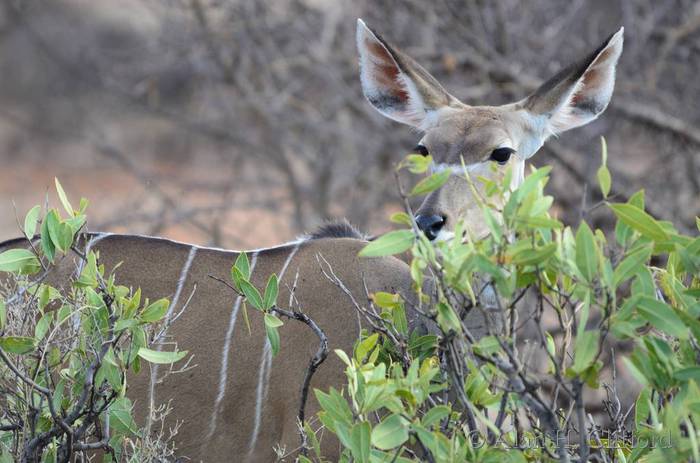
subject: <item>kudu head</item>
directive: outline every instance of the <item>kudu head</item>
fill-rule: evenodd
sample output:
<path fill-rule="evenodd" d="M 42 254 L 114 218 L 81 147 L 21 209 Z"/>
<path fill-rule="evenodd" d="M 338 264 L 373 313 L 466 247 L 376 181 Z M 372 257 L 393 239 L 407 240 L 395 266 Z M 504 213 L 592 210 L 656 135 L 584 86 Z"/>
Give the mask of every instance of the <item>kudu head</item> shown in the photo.
<path fill-rule="evenodd" d="M 479 176 L 495 180 L 502 179 L 509 165 L 512 169 L 512 189 L 523 182 L 525 161 L 536 153 L 548 137 L 593 121 L 604 111 L 610 100 L 614 88 L 615 68 L 623 46 L 623 29 L 610 36 L 599 48 L 578 62 L 562 70 L 523 100 L 502 106 L 470 106 L 460 101 L 445 90 L 436 79 L 415 61 L 368 28 L 362 20 L 358 20 L 357 33 L 361 81 L 364 94 L 373 107 L 386 117 L 411 126 L 424 134 L 415 150 L 420 154 L 433 156 L 433 170 L 450 169 L 456 173 L 440 188 L 427 196 L 417 212 L 416 220 L 419 227 L 430 239 L 451 239 L 456 222 L 461 219 L 475 236 L 483 236 L 488 228 L 477 217 L 481 217 L 471 186 L 465 177 L 463 163 L 478 192 L 483 186 L 475 179 Z"/>

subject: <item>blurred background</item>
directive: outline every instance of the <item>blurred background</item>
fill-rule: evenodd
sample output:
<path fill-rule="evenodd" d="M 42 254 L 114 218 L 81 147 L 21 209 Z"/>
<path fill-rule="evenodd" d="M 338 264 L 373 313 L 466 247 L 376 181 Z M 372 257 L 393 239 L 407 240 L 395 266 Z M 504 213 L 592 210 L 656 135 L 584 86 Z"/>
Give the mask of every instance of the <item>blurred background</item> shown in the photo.
<path fill-rule="evenodd" d="M 598 201 L 595 173 L 600 162 L 600 135 L 608 141 L 614 193 L 620 200 L 645 187 L 650 213 L 674 221 L 682 231 L 692 231 L 700 203 L 700 1 L 517 0 L 352 1 L 324 0 L 235 1 L 177 0 L 1 0 L 0 19 L 0 240 L 18 235 L 16 219 L 49 194 L 54 205 L 53 178 L 58 177 L 72 198 L 89 197 L 90 229 L 161 235 L 191 242 L 235 248 L 261 247 L 288 240 L 330 217 L 345 217 L 372 234 L 388 229 L 388 213 L 399 208 L 392 168 L 420 139 L 406 127 L 380 117 L 363 99 L 359 82 L 354 36 L 358 16 L 429 69 L 453 94 L 469 104 L 500 104 L 522 98 L 563 66 L 598 46 L 610 33 L 625 25 L 625 45 L 611 107 L 597 122 L 550 141 L 533 160 L 534 164 L 554 166 L 550 187 L 559 217 L 573 225 Z M 596 208 L 587 216 L 596 226 L 609 227 L 609 215 Z"/>

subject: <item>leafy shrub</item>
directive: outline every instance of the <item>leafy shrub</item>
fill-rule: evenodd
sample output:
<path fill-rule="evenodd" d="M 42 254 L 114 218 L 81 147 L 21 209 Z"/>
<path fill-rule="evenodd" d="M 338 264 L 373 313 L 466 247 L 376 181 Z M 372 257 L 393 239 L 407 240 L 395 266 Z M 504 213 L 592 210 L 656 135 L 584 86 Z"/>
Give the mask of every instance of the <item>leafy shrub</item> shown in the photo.
<path fill-rule="evenodd" d="M 409 209 L 393 218 L 408 228 L 388 233 L 369 244 L 361 253 L 370 257 L 411 251 L 411 275 L 425 302 L 419 309 L 436 325 L 435 336 L 422 345 L 429 349 L 417 350 L 415 339 L 400 322 L 404 304 L 397 295 L 376 294 L 370 315 L 377 329 L 367 331 L 352 353 L 336 352 L 346 366 L 347 383 L 343 391 L 316 391 L 322 424 L 338 437 L 344 449 L 342 461 L 366 462 L 531 461 L 700 461 L 700 238 L 680 234 L 670 222 L 657 220 L 645 212 L 643 190 L 624 203 L 603 202 L 618 221 L 612 237 L 581 223 L 576 230 L 562 225 L 550 212 L 553 198 L 544 194 L 550 168 L 534 169 L 519 188 L 510 193 L 510 171 L 500 185 L 479 177 L 469 182 L 488 182 L 479 203 L 491 235 L 479 240 L 471 234 L 467 223 L 458 224 L 452 241 L 431 243 L 417 230 Z M 641 392 L 630 411 L 619 400 L 615 383 L 605 383 L 611 369 L 604 360 L 626 366 L 640 384 Z M 531 363 L 532 350 L 519 342 L 526 320 L 535 327 L 535 348 L 542 352 L 543 368 Z M 486 336 L 477 339 L 463 320 L 472 311 L 482 312 L 488 325 Z M 444 184 L 449 175 L 442 171 L 421 180 L 411 194 L 424 194 Z M 583 395 L 604 387 L 609 392 L 604 413 L 594 412 Z M 410 155 L 401 166 L 415 173 L 426 172 L 430 158 Z M 610 190 L 610 175 L 605 166 L 606 151 L 603 144 L 603 164 L 597 174 L 604 197 Z M 633 344 L 630 354 L 610 348 L 618 344 Z M 317 448 L 302 461 L 322 460 Z M 491 308 L 502 314 L 502 319 L 493 318 Z"/>
<path fill-rule="evenodd" d="M 167 298 L 156 301 L 142 300 L 140 291 L 121 286 L 98 263 L 98 255 L 92 251 L 85 253 L 85 240 L 81 236 L 86 220 L 87 201 L 82 199 L 78 210 L 73 209 L 60 184 L 56 180 L 57 193 L 66 213 L 65 219 L 57 209 L 50 209 L 40 218 L 40 206 L 33 207 L 26 216 L 23 229 L 28 249 L 18 248 L 0 253 L 0 317 L 0 462 L 68 462 L 72 454 L 104 450 L 108 460 L 133 461 L 157 461 L 172 454 L 171 436 L 161 430 L 155 440 L 138 429 L 132 417 L 132 403 L 125 395 L 127 371 L 139 371 L 144 362 L 171 364 L 182 359 L 187 352 L 152 350 L 148 345 L 157 341 L 169 304 Z M 80 257 L 74 278 L 51 285 L 52 269 L 72 251 Z M 156 419 L 161 419 L 168 409 L 153 410 Z"/>

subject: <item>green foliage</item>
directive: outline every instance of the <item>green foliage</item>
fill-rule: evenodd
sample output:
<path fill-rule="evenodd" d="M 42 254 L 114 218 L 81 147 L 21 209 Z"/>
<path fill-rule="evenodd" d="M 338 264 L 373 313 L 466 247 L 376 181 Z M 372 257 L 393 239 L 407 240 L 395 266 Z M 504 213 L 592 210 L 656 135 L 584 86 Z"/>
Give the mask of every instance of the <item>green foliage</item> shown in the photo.
<path fill-rule="evenodd" d="M 251 281 L 252 276 L 249 262 L 246 253 L 242 251 L 237 258 L 231 270 L 232 286 L 238 293 L 240 297 L 244 297 L 246 302 L 255 309 L 263 313 L 264 325 L 266 336 L 271 348 L 272 354 L 276 356 L 279 352 L 281 343 L 279 329 L 284 324 L 276 314 L 283 312 L 277 307 L 277 300 L 279 293 L 279 284 L 278 277 L 274 274 L 270 275 L 262 295 Z M 245 322 L 249 324 L 247 314 L 244 310 Z"/>
<path fill-rule="evenodd" d="M 475 241 L 465 232 L 467 224 L 455 224 L 455 240 L 434 243 L 414 234 L 408 214 L 394 214 L 392 221 L 405 227 L 382 236 L 365 247 L 360 256 L 387 256 L 411 250 L 411 274 L 424 303 L 422 309 L 435 325 L 425 349 L 415 349 L 417 335 L 393 315 L 399 306 L 403 314 L 408 309 L 398 294 L 378 293 L 371 296 L 381 318 L 381 329 L 365 333 L 351 356 L 336 352 L 346 365 L 347 384 L 343 391 L 315 392 L 321 406 L 320 419 L 340 440 L 345 450 L 342 461 L 551 461 L 562 451 L 575 458 L 584 453 L 605 453 L 607 461 L 691 461 L 699 455 L 700 399 L 700 237 L 681 234 L 671 223 L 658 220 L 644 210 L 644 192 L 638 192 L 625 203 L 605 203 L 616 222 L 613 238 L 583 222 L 574 229 L 564 226 L 550 214 L 552 198 L 543 194 L 550 168 L 534 169 L 519 188 L 510 192 L 510 171 L 500 183 L 480 178 L 486 194 L 478 200 L 490 235 Z M 627 367 L 644 388 L 636 401 L 631 428 L 617 428 L 614 437 L 595 437 L 582 391 L 600 389 L 609 379 L 602 357 L 617 343 L 632 344 L 632 351 L 615 350 L 615 360 Z M 518 324 L 507 322 L 519 309 L 536 323 L 541 353 L 548 361 L 540 365 L 530 365 L 517 346 Z M 471 311 L 483 312 L 486 306 L 496 307 L 502 322 L 493 321 L 482 338 L 473 338 L 467 316 Z M 607 166 L 607 148 L 603 140 L 602 166 L 596 175 L 604 198 L 611 192 L 611 179 Z M 571 404 L 558 409 L 547 397 L 541 406 L 536 404 L 546 395 L 540 384 L 557 384 L 560 399 Z M 430 191 L 447 180 L 433 175 L 419 182 L 418 192 Z M 420 174 L 427 169 L 419 158 L 409 157 L 400 165 Z M 575 442 L 552 439 L 559 433 L 575 436 Z M 589 432 L 582 448 L 577 429 Z M 515 308 L 525 293 L 529 295 L 524 309 Z M 542 321 L 547 317 L 556 321 L 555 332 Z M 538 442 L 537 446 L 516 446 L 523 439 Z M 513 421 L 527 412 L 529 425 Z M 658 445 L 636 446 L 640 438 Z"/>
<path fill-rule="evenodd" d="M 370 243 L 358 254 L 362 257 L 378 257 L 397 254 L 401 253 L 410 249 L 415 240 L 412 230 L 396 230 L 383 235 Z"/>
<path fill-rule="evenodd" d="M 601 145 L 602 161 L 600 166 L 597 172 L 597 178 L 600 188 L 602 194 L 604 198 L 607 198 L 610 192 L 611 186 L 611 175 L 607 167 L 607 146 L 605 138 L 601 137 Z"/>
<path fill-rule="evenodd" d="M 448 168 L 432 175 L 418 182 L 412 190 L 410 194 L 412 196 L 424 195 L 433 191 L 439 188 L 446 183 L 450 176 L 451 172 Z"/>
<path fill-rule="evenodd" d="M 3 409 L 0 419 L 0 427 L 10 431 L 0 431 L 0 461 L 55 461 L 65 459 L 70 453 L 69 444 L 97 442 L 103 437 L 100 424 L 108 415 L 110 427 L 109 444 L 118 457 L 127 445 L 132 446 L 134 441 L 143 437 L 133 418 L 131 401 L 126 397 L 127 373 L 140 370 L 142 361 L 160 364 L 171 364 L 185 358 L 187 351 L 164 350 L 158 345 L 147 345 L 152 333 L 159 333 L 169 306 L 169 300 L 141 301 L 141 292 L 117 284 L 113 275 L 107 275 L 94 250 L 84 255 L 86 239 L 80 234 L 86 219 L 87 200 L 82 199 L 78 210 L 73 209 L 60 183 L 56 180 L 58 197 L 68 216 L 63 218 L 58 209 L 50 209 L 41 217 L 41 207 L 35 206 L 27 213 L 22 230 L 27 241 L 23 246 L 0 253 L 0 399 Z M 46 277 L 53 270 L 58 252 L 79 262 L 80 274 L 54 288 Z M 71 439 L 67 438 L 66 428 L 71 430 Z"/>

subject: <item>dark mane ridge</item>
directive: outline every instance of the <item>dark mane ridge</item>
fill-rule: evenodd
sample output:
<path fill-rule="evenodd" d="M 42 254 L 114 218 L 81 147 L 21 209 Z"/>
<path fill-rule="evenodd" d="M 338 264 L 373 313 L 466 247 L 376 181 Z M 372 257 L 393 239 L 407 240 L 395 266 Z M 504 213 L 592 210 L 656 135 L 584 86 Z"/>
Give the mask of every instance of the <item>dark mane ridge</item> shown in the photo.
<path fill-rule="evenodd" d="M 345 219 L 340 220 L 330 221 L 321 225 L 313 232 L 307 235 L 308 239 L 313 240 L 327 238 L 352 238 L 366 240 L 367 236 L 360 231 Z"/>

